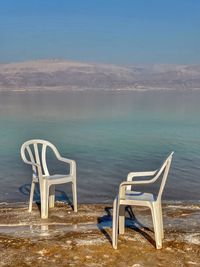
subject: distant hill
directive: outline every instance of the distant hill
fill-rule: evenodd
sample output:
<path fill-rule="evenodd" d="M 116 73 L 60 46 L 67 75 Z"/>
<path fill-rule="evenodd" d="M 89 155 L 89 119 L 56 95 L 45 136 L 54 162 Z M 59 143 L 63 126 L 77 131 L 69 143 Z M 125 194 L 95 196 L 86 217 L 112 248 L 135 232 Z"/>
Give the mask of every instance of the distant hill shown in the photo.
<path fill-rule="evenodd" d="M 200 65 L 164 65 L 160 64 L 152 65 L 139 65 L 129 66 L 106 64 L 83 63 L 58 60 L 41 60 L 39 61 L 20 62 L 18 63 L 0 64 L 0 91 L 12 91 L 25 90 L 29 91 L 62 90 L 68 91 L 73 90 L 163 90 L 200 90 Z"/>

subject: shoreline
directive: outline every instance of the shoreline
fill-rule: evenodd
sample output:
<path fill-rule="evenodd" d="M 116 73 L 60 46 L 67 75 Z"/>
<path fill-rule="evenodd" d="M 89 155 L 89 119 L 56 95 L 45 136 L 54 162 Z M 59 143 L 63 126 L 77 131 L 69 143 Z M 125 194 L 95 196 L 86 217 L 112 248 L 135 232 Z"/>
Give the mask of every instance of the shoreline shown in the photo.
<path fill-rule="evenodd" d="M 74 213 L 68 204 L 60 202 L 56 202 L 56 207 L 49 210 L 49 218 L 45 220 L 40 219 L 40 214 L 38 206 L 34 204 L 32 213 L 28 213 L 28 205 L 24 203 L 12 204 L 0 204 L 0 243 L 1 247 L 0 258 L 0 266 L 61 266 L 130 266 L 138 267 L 161 266 L 166 267 L 175 264 L 178 266 L 199 266 L 200 240 L 200 229 L 199 225 L 200 217 L 200 203 L 193 204 L 177 203 L 163 203 L 163 213 L 165 236 L 163 243 L 163 247 L 160 251 L 155 249 L 154 236 L 150 212 L 147 208 L 140 208 L 134 207 L 134 213 L 137 219 L 130 218 L 129 214 L 127 214 L 125 234 L 119 236 L 118 250 L 114 250 L 111 244 L 112 236 L 112 204 L 80 204 L 78 208 L 78 213 Z"/>
<path fill-rule="evenodd" d="M 4 89 L 0 88 L 0 93 L 49 93 L 53 92 L 56 93 L 83 92 L 91 92 L 95 93 L 102 92 L 117 92 L 115 93 L 122 92 L 189 92 L 187 93 L 192 92 L 200 91 L 200 88 L 189 88 L 191 89 L 185 88 L 153 88 L 149 87 L 141 88 L 99 88 L 96 89 L 92 88 L 80 88 L 76 89 L 70 88 L 63 87 L 65 88 L 60 88 L 54 87 L 56 88 L 42 87 L 44 88 L 40 88 L 20 89 Z"/>
<path fill-rule="evenodd" d="M 188 199 L 182 200 L 183 199 L 179 200 L 180 199 L 171 200 L 163 199 L 162 202 L 163 205 L 183 205 L 181 206 L 186 205 L 186 209 L 189 205 L 200 205 L 200 200 L 193 199 L 186 200 Z M 16 201 L 12 199 L 11 201 L 4 201 L 0 202 L 0 208 L 4 206 L 6 207 L 13 208 L 17 208 L 22 206 L 25 207 L 27 206 L 28 208 L 28 201 Z M 95 202 L 97 203 L 91 202 L 79 202 L 80 205 L 104 206 L 108 205 L 112 205 L 113 204 L 112 200 L 111 202 L 107 201 L 109 202 Z M 56 203 L 63 205 L 67 205 L 67 201 L 65 200 L 56 200 Z M 37 200 L 33 203 L 36 205 L 37 204 Z"/>

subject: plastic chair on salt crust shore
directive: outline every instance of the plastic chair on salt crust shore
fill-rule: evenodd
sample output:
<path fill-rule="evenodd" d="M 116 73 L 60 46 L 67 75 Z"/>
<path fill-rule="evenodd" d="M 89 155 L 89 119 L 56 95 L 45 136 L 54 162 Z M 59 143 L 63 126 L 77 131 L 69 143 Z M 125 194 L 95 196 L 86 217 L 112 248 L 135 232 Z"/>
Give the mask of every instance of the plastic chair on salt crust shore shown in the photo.
<path fill-rule="evenodd" d="M 32 205 L 34 192 L 36 183 L 39 183 L 40 192 L 41 208 L 41 218 L 48 218 L 48 207 L 54 207 L 55 197 L 55 185 L 68 183 L 72 183 L 73 203 L 74 211 L 77 212 L 77 196 L 76 173 L 76 162 L 73 160 L 61 157 L 61 156 L 56 147 L 51 143 L 47 141 L 38 139 L 33 139 L 35 140 L 30 140 L 24 143 L 21 148 L 21 156 L 23 161 L 27 164 L 32 165 L 32 179 L 30 197 L 29 208 L 29 212 L 33 211 L 32 210 Z M 58 174 L 50 175 L 47 165 L 46 158 L 46 153 L 48 147 L 53 151 L 55 155 L 58 160 L 64 163 L 69 164 L 70 168 L 69 174 Z"/>
<path fill-rule="evenodd" d="M 156 246 L 157 250 L 162 248 L 162 240 L 164 237 L 163 223 L 162 212 L 161 199 L 162 195 L 166 182 L 172 159 L 173 151 L 167 158 L 162 165 L 161 168 L 155 171 L 143 172 L 133 172 L 129 173 L 127 177 L 127 181 L 121 183 L 119 187 L 119 194 L 115 199 L 113 203 L 113 221 L 112 240 L 113 248 L 117 250 L 118 230 L 120 234 L 124 234 L 125 228 L 125 206 L 145 206 L 149 207 L 151 211 L 154 229 Z M 150 184 L 156 182 L 160 178 L 162 178 L 159 191 L 157 195 L 149 193 L 142 192 L 132 191 L 132 186 L 137 185 L 143 185 Z M 153 176 L 153 178 L 149 180 L 145 180 L 133 181 L 133 178 L 138 177 L 150 177 Z"/>

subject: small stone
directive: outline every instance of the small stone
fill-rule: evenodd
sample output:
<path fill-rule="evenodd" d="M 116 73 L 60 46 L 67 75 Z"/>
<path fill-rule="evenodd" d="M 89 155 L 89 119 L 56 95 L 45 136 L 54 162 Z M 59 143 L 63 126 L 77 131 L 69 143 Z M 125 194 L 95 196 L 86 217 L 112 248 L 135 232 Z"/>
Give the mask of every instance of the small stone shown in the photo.
<path fill-rule="evenodd" d="M 186 262 L 191 265 L 198 265 L 198 263 L 191 261 Z"/>
<path fill-rule="evenodd" d="M 88 259 L 92 259 L 92 256 L 87 255 L 86 258 Z"/>

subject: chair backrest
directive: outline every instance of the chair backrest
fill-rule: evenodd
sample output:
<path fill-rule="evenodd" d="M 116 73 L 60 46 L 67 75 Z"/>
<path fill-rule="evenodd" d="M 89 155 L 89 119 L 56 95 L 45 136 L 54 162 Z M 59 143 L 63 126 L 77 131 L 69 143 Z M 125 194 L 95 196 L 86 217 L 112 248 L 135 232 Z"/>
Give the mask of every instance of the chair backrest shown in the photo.
<path fill-rule="evenodd" d="M 47 166 L 46 157 L 46 153 L 47 147 L 50 147 L 56 155 L 59 155 L 59 153 L 55 146 L 51 143 L 45 140 L 35 139 L 27 141 L 22 145 L 21 150 L 21 156 L 23 161 L 28 164 L 32 165 L 33 175 L 33 177 L 37 177 L 39 178 L 43 176 L 47 176 L 49 175 L 49 171 Z"/>
<path fill-rule="evenodd" d="M 160 186 L 160 188 L 158 194 L 157 199 L 161 199 L 163 191 L 165 186 L 169 171 L 172 159 L 172 157 L 174 153 L 175 152 L 171 152 L 171 153 L 163 163 L 160 168 L 157 172 L 156 175 L 153 180 L 155 180 L 155 181 L 161 176 L 162 176 L 162 180 Z"/>

